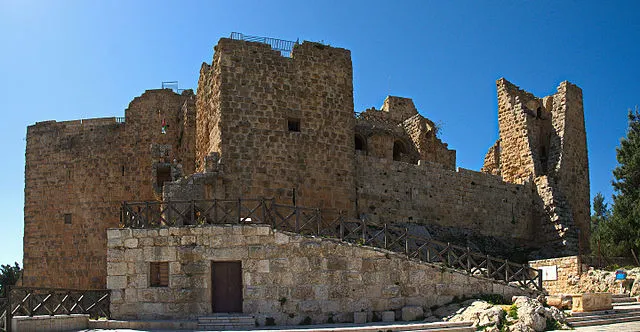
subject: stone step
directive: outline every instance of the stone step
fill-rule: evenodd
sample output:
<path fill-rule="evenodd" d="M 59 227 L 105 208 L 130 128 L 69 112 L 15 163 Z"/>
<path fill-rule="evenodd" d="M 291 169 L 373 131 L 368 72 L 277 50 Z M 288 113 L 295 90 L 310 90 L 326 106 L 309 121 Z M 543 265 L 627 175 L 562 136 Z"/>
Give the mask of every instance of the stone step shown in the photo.
<path fill-rule="evenodd" d="M 573 323 L 586 321 L 606 319 L 621 318 L 633 316 L 638 316 L 637 313 L 633 312 L 629 312 L 625 313 L 624 312 L 622 313 L 616 313 L 597 315 L 591 316 L 573 317 L 569 317 L 565 320 L 570 323 L 574 324 Z"/>
<path fill-rule="evenodd" d="M 267 331 L 278 332 L 377 332 L 381 331 L 406 332 L 470 332 L 476 330 L 472 326 L 473 322 L 435 322 L 433 323 L 393 323 L 389 324 L 379 323 L 368 323 L 363 325 L 347 324 L 338 324 L 311 326 L 304 328 L 290 328 L 284 327 L 271 330 L 261 328 L 260 332 L 269 332 Z"/>
<path fill-rule="evenodd" d="M 441 328 L 433 329 L 413 330 L 409 330 L 407 331 L 418 332 L 471 332 L 476 331 L 476 327 L 453 327 L 447 328 L 449 327 L 445 327 Z"/>
<path fill-rule="evenodd" d="M 612 294 L 612 298 L 630 298 L 630 294 L 626 294 L 627 293 L 623 294 Z"/>
<path fill-rule="evenodd" d="M 568 318 L 577 317 L 587 317 L 591 316 L 595 317 L 603 315 L 611 314 L 626 313 L 631 313 L 640 314 L 640 307 L 634 307 L 630 308 L 616 308 L 609 310 L 596 311 L 588 312 L 568 312 L 571 316 Z"/>
<path fill-rule="evenodd" d="M 629 315 L 625 317 L 615 318 L 596 319 L 571 323 L 569 324 L 573 327 L 578 327 L 593 326 L 613 324 L 620 323 L 635 321 L 640 321 L 640 315 L 634 315 Z"/>
<path fill-rule="evenodd" d="M 634 297 L 612 297 L 612 303 L 631 303 L 638 302 L 638 299 Z"/>
<path fill-rule="evenodd" d="M 639 302 L 635 301 L 637 302 L 633 302 L 617 303 L 612 303 L 614 307 L 614 309 L 617 307 L 632 307 L 639 306 L 640 308 L 640 302 Z"/>
<path fill-rule="evenodd" d="M 233 323 L 244 324 L 249 323 L 254 324 L 256 319 L 252 318 L 244 318 L 242 319 L 198 319 L 198 323 L 205 324 L 235 324 Z"/>

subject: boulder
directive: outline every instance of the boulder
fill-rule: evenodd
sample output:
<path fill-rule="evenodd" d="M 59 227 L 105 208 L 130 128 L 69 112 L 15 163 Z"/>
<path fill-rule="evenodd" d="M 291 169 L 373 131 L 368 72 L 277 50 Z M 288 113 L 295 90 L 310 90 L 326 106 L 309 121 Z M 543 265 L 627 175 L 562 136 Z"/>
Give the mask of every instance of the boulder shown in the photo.
<path fill-rule="evenodd" d="M 463 309 L 461 309 L 446 320 L 454 322 L 468 321 L 472 321 L 474 327 L 481 328 L 491 326 L 498 326 L 504 316 L 504 312 L 501 307 L 492 305 L 484 301 L 479 300 L 475 300 Z"/>
<path fill-rule="evenodd" d="M 542 305 L 538 300 L 523 296 L 519 296 L 515 298 L 514 304 L 518 307 L 517 314 L 518 312 L 518 321 L 523 324 L 538 332 L 544 331 L 546 328 L 546 322 L 545 309 Z"/>

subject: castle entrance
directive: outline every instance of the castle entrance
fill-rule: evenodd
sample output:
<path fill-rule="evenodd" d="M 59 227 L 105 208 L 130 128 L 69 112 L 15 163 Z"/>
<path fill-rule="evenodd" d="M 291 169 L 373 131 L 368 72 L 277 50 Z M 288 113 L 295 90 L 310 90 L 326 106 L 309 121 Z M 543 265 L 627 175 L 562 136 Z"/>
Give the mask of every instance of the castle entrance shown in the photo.
<path fill-rule="evenodd" d="M 211 268 L 212 294 L 212 313 L 237 313 L 242 312 L 242 270 L 240 261 L 233 261 L 229 262 L 212 262 Z"/>

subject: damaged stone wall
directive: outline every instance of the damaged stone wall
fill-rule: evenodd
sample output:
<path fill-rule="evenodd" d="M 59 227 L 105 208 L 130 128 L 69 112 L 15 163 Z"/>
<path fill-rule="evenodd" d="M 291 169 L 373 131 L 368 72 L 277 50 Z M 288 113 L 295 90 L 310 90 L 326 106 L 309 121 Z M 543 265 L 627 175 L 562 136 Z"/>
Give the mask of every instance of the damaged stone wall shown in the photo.
<path fill-rule="evenodd" d="M 178 138 L 180 132 L 195 125 L 193 118 L 185 121 L 180 115 L 195 112 L 193 93 L 189 90 L 181 95 L 176 94 L 169 90 L 150 90 L 133 100 L 125 112 L 125 121 L 108 118 L 57 122 L 53 121 L 40 122 L 27 128 L 27 140 L 25 176 L 24 262 L 23 285 L 28 286 L 86 289 L 104 288 L 106 280 L 106 229 L 117 226 L 119 222 L 121 201 L 153 200 L 159 196 L 153 185 L 155 180 L 153 174 L 158 162 L 174 165 L 173 159 L 192 160 L 194 152 L 187 139 L 180 144 Z M 153 157 L 153 145 L 165 147 L 163 157 Z M 185 172 L 193 172 L 193 164 L 188 162 L 183 167 Z M 168 126 L 166 135 L 161 133 L 163 118 Z"/>
<path fill-rule="evenodd" d="M 419 114 L 411 98 L 388 96 L 385 100 L 381 109 L 370 108 L 358 114 L 356 118 L 356 139 L 360 139 L 363 145 L 362 154 L 374 157 L 416 164 L 418 160 L 422 160 L 443 165 L 450 169 L 455 169 L 456 155 L 455 150 L 449 150 L 447 144 L 442 142 L 437 136 L 438 128 L 433 122 Z"/>
<path fill-rule="evenodd" d="M 380 317 L 382 311 L 400 311 L 405 305 L 422 306 L 425 311 L 433 306 L 446 304 L 454 299 L 474 294 L 502 294 L 505 298 L 526 294 L 524 290 L 485 278 L 473 277 L 435 265 L 409 259 L 403 255 L 379 249 L 354 245 L 335 240 L 310 237 L 276 231 L 265 225 L 221 225 L 215 226 L 152 229 L 146 230 L 116 229 L 108 230 L 108 275 L 107 286 L 111 291 L 111 313 L 113 319 L 165 319 L 194 318 L 212 313 L 212 261 L 241 261 L 242 271 L 243 314 L 254 316 L 260 326 L 264 326 L 268 317 L 277 325 L 298 325 L 308 317 L 313 324 L 332 322 L 353 322 L 354 312 L 366 312 L 370 322 L 374 313 Z M 169 283 L 167 287 L 149 287 L 150 262 L 169 262 Z"/>
<path fill-rule="evenodd" d="M 540 245 L 552 248 L 548 253 L 555 255 L 575 254 L 579 252 L 588 252 L 590 231 L 589 220 L 590 207 L 588 161 L 581 89 L 568 82 L 562 82 L 558 88 L 557 93 L 543 98 L 538 98 L 502 78 L 497 81 L 498 97 L 499 140 L 490 149 L 486 156 L 482 172 L 501 175 L 505 181 L 515 183 L 531 183 L 536 185 L 536 217 L 537 221 L 536 232 Z"/>

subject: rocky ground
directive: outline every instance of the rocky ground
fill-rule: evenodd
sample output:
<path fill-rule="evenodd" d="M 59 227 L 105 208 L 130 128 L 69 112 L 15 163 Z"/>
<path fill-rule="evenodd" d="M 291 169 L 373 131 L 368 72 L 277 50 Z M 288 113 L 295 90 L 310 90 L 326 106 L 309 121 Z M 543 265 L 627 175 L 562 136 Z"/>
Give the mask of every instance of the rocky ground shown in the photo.
<path fill-rule="evenodd" d="M 620 293 L 620 283 L 615 280 L 615 271 L 609 271 L 590 269 L 579 276 L 575 276 L 568 281 L 570 288 L 570 292 L 575 293 L 598 292 Z M 640 295 L 640 282 L 636 282 L 640 276 L 640 266 L 632 269 L 626 270 L 627 274 L 627 280 L 625 283 L 625 292 L 630 294 L 632 296 L 636 296 Z"/>
<path fill-rule="evenodd" d="M 546 331 L 561 329 L 570 329 L 565 322 L 565 316 L 563 312 L 553 307 L 549 307 L 544 305 L 537 299 L 521 296 L 513 297 L 513 304 L 509 305 L 499 304 L 493 304 L 484 300 L 480 300 L 474 299 L 448 305 L 438 308 L 433 311 L 431 316 L 426 319 L 435 321 L 439 320 L 454 321 L 473 321 L 475 327 L 479 330 L 490 332 L 511 331 L 523 332 Z"/>

